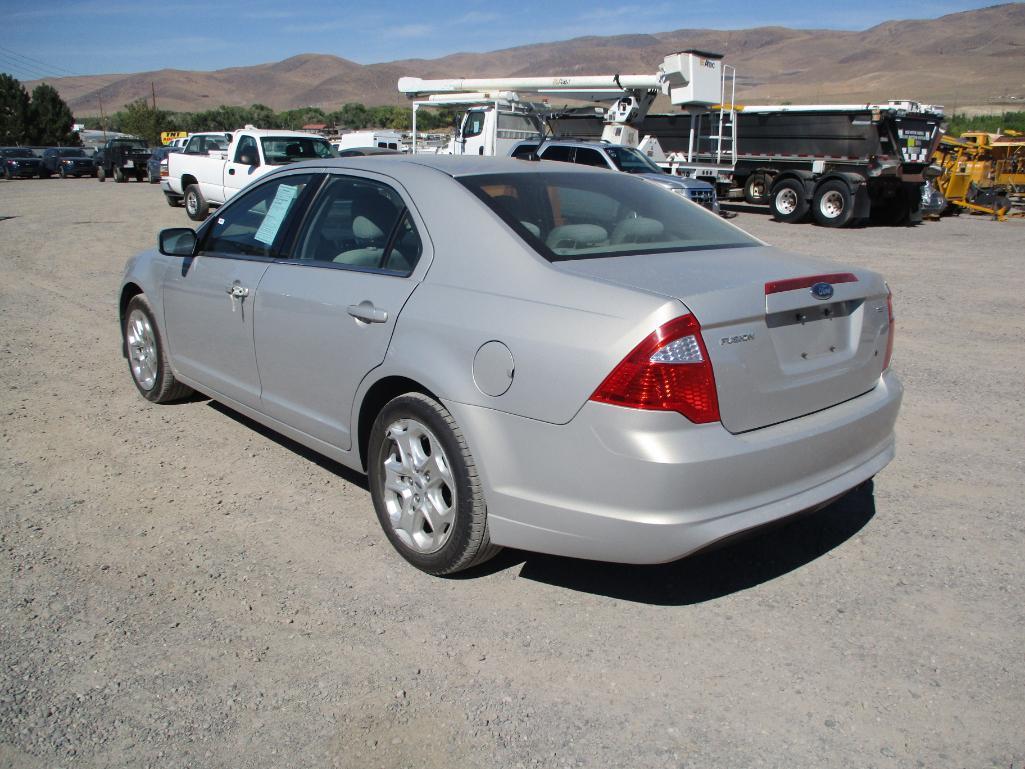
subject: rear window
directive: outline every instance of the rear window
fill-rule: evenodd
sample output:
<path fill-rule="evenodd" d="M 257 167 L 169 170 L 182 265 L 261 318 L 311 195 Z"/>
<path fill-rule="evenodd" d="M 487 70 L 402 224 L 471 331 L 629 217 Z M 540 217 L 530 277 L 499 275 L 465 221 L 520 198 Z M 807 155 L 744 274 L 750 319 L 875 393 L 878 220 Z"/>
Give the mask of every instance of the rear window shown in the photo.
<path fill-rule="evenodd" d="M 84 151 L 80 149 L 60 149 L 58 154 L 62 157 L 85 157 Z"/>
<path fill-rule="evenodd" d="M 457 180 L 477 196 L 543 257 L 552 261 L 683 251 L 758 246 L 758 241 L 682 196 L 626 174 L 539 172 L 534 173 L 498 174 L 461 177 Z"/>
<path fill-rule="evenodd" d="M 271 165 L 280 165 L 297 161 L 321 158 L 332 158 L 338 156 L 334 148 L 324 138 L 286 137 L 261 137 L 261 142 L 267 163 Z"/>

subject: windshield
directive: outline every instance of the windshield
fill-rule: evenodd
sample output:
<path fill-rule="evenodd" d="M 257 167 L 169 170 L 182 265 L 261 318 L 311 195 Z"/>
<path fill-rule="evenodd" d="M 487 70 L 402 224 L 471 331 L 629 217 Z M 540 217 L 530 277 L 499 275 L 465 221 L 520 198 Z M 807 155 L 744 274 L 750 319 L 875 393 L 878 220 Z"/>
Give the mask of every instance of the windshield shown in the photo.
<path fill-rule="evenodd" d="M 658 166 L 647 156 L 635 148 L 611 145 L 604 148 L 616 166 L 621 171 L 629 173 L 664 173 L 663 169 Z"/>
<path fill-rule="evenodd" d="M 148 149 L 148 146 L 144 140 L 127 140 L 119 139 L 114 142 L 112 146 L 133 149 Z"/>
<path fill-rule="evenodd" d="M 266 162 L 271 165 L 280 165 L 303 160 L 338 157 L 337 152 L 325 139 L 318 137 L 262 137 L 261 142 Z"/>
<path fill-rule="evenodd" d="M 84 151 L 80 149 L 68 148 L 70 149 L 62 149 L 58 152 L 61 157 L 85 157 Z"/>
<path fill-rule="evenodd" d="M 757 246 L 758 241 L 680 196 L 625 174 L 591 173 L 565 173 L 538 171 L 529 173 L 499 174 L 462 177 L 457 179 L 497 214 L 525 241 L 549 261 L 620 256 L 654 253 Z"/>

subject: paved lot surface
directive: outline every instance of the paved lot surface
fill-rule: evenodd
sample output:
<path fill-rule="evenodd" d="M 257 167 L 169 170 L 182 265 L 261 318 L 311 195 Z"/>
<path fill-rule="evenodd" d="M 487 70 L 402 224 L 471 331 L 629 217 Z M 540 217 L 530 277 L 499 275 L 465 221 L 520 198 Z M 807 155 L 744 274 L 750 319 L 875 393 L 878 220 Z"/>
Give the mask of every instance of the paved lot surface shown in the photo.
<path fill-rule="evenodd" d="M 897 460 L 876 479 L 874 496 L 857 492 L 821 512 L 733 546 L 659 568 L 624 567 L 510 552 L 464 579 L 431 579 L 404 564 L 380 532 L 363 480 L 205 400 L 155 407 L 137 396 L 119 352 L 115 297 L 125 257 L 152 244 L 159 227 L 188 224 L 183 211 L 167 207 L 156 186 L 56 179 L 1 183 L 0 237 L 0 767 L 439 767 L 839 767 L 1020 768 L 1025 760 L 1025 467 L 1025 224 L 963 217 L 906 229 L 829 230 L 772 223 L 763 213 L 745 210 L 735 222 L 775 245 L 884 270 L 895 292 L 898 329 L 895 364 L 907 387 Z"/>

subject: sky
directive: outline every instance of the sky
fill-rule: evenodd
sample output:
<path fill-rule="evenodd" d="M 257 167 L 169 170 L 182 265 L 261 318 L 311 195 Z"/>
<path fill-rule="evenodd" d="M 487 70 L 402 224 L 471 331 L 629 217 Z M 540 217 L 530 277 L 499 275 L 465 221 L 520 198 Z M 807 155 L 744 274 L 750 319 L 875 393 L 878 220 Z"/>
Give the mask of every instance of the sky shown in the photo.
<path fill-rule="evenodd" d="M 417 4 L 319 0 L 179 0 L 163 3 L 117 0 L 0 0 L 0 69 L 22 80 L 76 75 L 139 72 L 166 68 L 208 70 L 278 61 L 300 53 L 332 54 L 364 64 L 408 58 L 433 58 L 461 51 L 484 52 L 513 46 L 562 40 L 580 36 L 656 32 L 687 28 L 739 29 L 765 25 L 860 30 L 888 20 L 934 18 L 945 14 L 993 5 L 995 0 L 861 0 L 857 3 L 798 0 L 770 3 L 757 0 L 701 0 L 614 4 L 602 0 L 555 2 L 520 0 L 514 4 L 468 0 L 423 0 Z"/>

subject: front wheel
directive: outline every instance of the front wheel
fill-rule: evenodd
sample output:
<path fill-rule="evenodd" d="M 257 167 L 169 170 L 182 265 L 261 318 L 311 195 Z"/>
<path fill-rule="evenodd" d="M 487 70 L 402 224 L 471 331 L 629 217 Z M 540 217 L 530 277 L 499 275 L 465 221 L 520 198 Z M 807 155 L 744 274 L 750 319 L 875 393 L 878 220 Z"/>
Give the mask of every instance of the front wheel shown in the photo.
<path fill-rule="evenodd" d="M 203 221 L 206 217 L 209 211 L 209 206 L 198 186 L 194 184 L 188 186 L 185 191 L 184 199 L 186 211 L 189 218 L 194 221 Z"/>
<path fill-rule="evenodd" d="M 123 170 L 119 167 L 115 166 L 113 170 L 113 178 L 116 183 L 127 183 L 127 178 Z"/>
<path fill-rule="evenodd" d="M 67 177 L 67 172 L 64 166 L 61 166 L 58 172 L 61 179 L 66 179 Z"/>
<path fill-rule="evenodd" d="M 842 181 L 834 179 L 823 183 L 815 190 L 812 208 L 814 220 L 821 226 L 835 228 L 843 227 L 850 223 L 853 213 L 853 199 L 848 186 Z"/>
<path fill-rule="evenodd" d="M 450 574 L 486 561 L 501 549 L 490 543 L 485 502 L 474 460 L 458 425 L 445 407 L 429 396 L 413 392 L 395 398 L 384 407 L 374 422 L 369 442 L 368 465 L 371 495 L 380 523 L 393 547 L 413 566 L 433 575 Z"/>
<path fill-rule="evenodd" d="M 165 347 L 151 308 L 144 295 L 140 294 L 131 299 L 126 309 L 123 330 L 123 342 L 133 380 L 138 390 L 146 399 L 156 403 L 165 403 L 180 399 L 192 393 L 192 389 L 178 381 L 171 371 Z"/>
<path fill-rule="evenodd" d="M 785 179 L 773 186 L 770 198 L 770 202 L 774 218 L 778 221 L 789 223 L 796 223 L 802 221 L 807 215 L 809 208 L 805 195 L 804 185 L 796 179 Z"/>
<path fill-rule="evenodd" d="M 99 166 L 96 170 L 96 176 L 99 182 L 104 183 L 106 178 L 106 174 L 105 170 L 103 166 Z"/>

